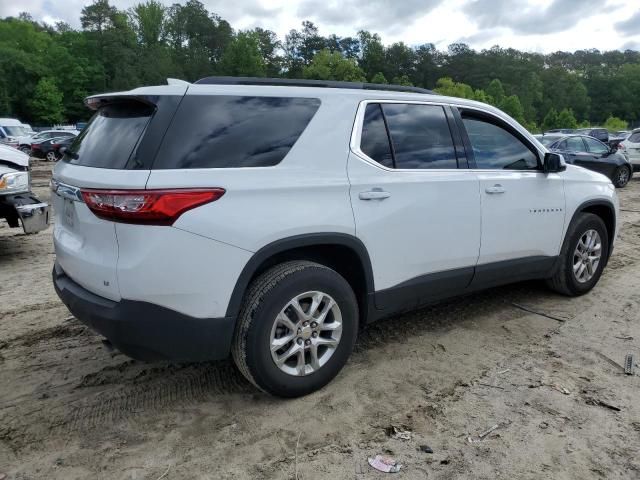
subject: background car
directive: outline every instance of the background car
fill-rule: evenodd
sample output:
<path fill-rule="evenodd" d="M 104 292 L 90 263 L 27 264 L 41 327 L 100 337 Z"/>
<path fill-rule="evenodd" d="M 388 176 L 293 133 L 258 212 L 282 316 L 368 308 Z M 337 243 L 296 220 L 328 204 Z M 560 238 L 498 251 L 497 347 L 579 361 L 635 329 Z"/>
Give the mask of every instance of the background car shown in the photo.
<path fill-rule="evenodd" d="M 632 166 L 635 171 L 640 171 L 640 129 L 635 129 L 628 137 L 619 144 L 619 151 L 623 153 Z"/>
<path fill-rule="evenodd" d="M 630 131 L 617 131 L 615 132 L 611 132 L 610 131 L 608 144 L 612 147 L 618 147 L 618 145 L 628 137 L 631 133 Z"/>
<path fill-rule="evenodd" d="M 49 130 L 46 130 L 26 136 L 20 137 L 18 138 L 19 144 L 18 148 L 23 152 L 29 154 L 31 153 L 31 148 L 32 144 L 59 137 L 68 137 L 75 138 L 80 132 L 76 130 L 70 130 L 53 129 Z"/>
<path fill-rule="evenodd" d="M 543 134 L 571 134 L 575 132 L 575 129 L 552 129 L 547 131 Z"/>
<path fill-rule="evenodd" d="M 621 188 L 625 186 L 631 178 L 633 173 L 633 168 L 625 156 L 602 142 L 590 136 L 584 135 L 570 135 L 557 137 L 538 138 L 548 149 L 562 154 L 567 163 L 581 166 L 606 175 L 616 187 Z"/>
<path fill-rule="evenodd" d="M 31 155 L 40 158 L 45 158 L 49 161 L 54 162 L 61 158 L 60 149 L 63 147 L 67 147 L 75 140 L 75 136 L 71 137 L 67 136 L 68 137 L 58 137 L 31 144 Z"/>
<path fill-rule="evenodd" d="M 574 131 L 573 133 L 578 134 L 586 135 L 594 138 L 604 143 L 609 143 L 609 133 L 606 128 L 598 127 L 591 127 L 589 128 L 579 129 Z"/>
<path fill-rule="evenodd" d="M 28 130 L 19 120 L 11 118 L 0 118 L 0 142 L 6 145 L 14 147 L 18 147 L 18 138 L 27 134 Z"/>

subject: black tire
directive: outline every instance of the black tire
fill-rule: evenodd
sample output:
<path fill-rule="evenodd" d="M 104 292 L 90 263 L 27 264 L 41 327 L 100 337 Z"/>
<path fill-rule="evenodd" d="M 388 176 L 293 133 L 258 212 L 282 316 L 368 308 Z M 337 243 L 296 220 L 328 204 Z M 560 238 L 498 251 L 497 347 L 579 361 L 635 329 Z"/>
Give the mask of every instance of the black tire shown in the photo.
<path fill-rule="evenodd" d="M 258 388 L 270 394 L 283 397 L 297 397 L 306 395 L 321 388 L 332 380 L 344 366 L 353 350 L 358 330 L 358 305 L 354 292 L 346 280 L 334 270 L 319 264 L 308 261 L 289 261 L 276 266 L 261 274 L 249 287 L 240 312 L 232 347 L 232 356 L 241 373 Z M 318 370 L 303 376 L 295 376 L 282 371 L 276 364 L 271 355 L 271 333 L 276 317 L 292 298 L 309 291 L 321 291 L 331 296 L 339 307 L 342 317 L 342 331 L 339 343 L 330 357 Z"/>
<path fill-rule="evenodd" d="M 31 154 L 31 148 L 27 146 L 20 146 L 19 149 L 22 152 L 29 155 Z"/>
<path fill-rule="evenodd" d="M 609 240 L 606 227 L 602 219 L 596 215 L 589 213 L 580 213 L 570 226 L 565 237 L 555 274 L 547 282 L 548 286 L 556 292 L 569 296 L 578 296 L 589 292 L 597 283 L 608 260 L 609 246 Z M 602 243 L 600 260 L 591 279 L 583 283 L 577 280 L 573 272 L 574 252 L 582 236 L 589 230 L 595 230 L 599 235 Z"/>
<path fill-rule="evenodd" d="M 613 183 L 616 188 L 624 188 L 628 183 L 631 178 L 632 174 L 631 168 L 625 165 L 618 167 L 615 171 L 613 179 Z"/>

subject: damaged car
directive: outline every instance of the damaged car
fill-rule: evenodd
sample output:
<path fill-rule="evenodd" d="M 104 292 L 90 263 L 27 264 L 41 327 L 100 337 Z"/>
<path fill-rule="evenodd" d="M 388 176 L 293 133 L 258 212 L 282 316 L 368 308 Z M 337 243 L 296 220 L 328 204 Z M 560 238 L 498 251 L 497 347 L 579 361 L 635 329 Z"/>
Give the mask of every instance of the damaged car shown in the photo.
<path fill-rule="evenodd" d="M 39 200 L 31 191 L 31 177 L 29 163 L 29 156 L 12 147 L 0 145 L 0 217 L 7 221 L 10 227 L 16 228 L 21 226 L 25 233 L 29 234 L 38 232 L 47 228 L 49 223 L 50 208 L 48 204 Z"/>

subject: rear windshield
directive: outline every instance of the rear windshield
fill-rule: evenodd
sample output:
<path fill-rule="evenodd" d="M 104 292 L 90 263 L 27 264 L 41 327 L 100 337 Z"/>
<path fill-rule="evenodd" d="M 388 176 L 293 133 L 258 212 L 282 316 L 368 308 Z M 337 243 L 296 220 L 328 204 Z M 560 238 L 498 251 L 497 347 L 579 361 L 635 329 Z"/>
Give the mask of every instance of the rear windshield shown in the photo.
<path fill-rule="evenodd" d="M 71 145 L 62 159 L 72 164 L 90 167 L 118 169 L 124 169 L 134 151 L 154 111 L 153 107 L 139 102 L 120 102 L 101 107 Z"/>
<path fill-rule="evenodd" d="M 273 166 L 282 161 L 310 122 L 320 105 L 320 99 L 310 98 L 234 96 L 211 96 L 187 95 L 182 101 L 153 165 L 153 169 L 259 167 Z"/>

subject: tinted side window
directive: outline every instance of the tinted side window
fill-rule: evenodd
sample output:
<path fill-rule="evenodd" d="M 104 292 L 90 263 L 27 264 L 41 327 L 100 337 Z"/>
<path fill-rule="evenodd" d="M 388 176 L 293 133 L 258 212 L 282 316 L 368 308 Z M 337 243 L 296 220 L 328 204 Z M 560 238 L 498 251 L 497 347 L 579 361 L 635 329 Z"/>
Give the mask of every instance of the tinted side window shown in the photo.
<path fill-rule="evenodd" d="M 309 123 L 320 106 L 320 100 L 311 98 L 187 95 L 182 101 L 153 165 L 153 169 L 258 167 L 273 166 L 282 161 Z"/>
<path fill-rule="evenodd" d="M 389 168 L 393 168 L 393 159 L 388 136 L 381 108 L 379 104 L 369 104 L 366 108 L 362 131 L 360 149 L 369 157 L 379 163 Z"/>
<path fill-rule="evenodd" d="M 569 137 L 567 140 L 567 151 L 581 152 L 585 151 L 585 148 L 581 138 L 579 137 Z"/>
<path fill-rule="evenodd" d="M 412 104 L 382 104 L 393 146 L 396 168 L 403 169 L 457 169 L 457 163 L 454 145 L 444 110 L 441 106 Z"/>
<path fill-rule="evenodd" d="M 640 132 L 636 132 L 638 133 L 634 133 L 628 137 L 628 141 L 634 143 L 640 143 Z"/>
<path fill-rule="evenodd" d="M 584 140 L 587 146 L 589 152 L 593 153 L 602 154 L 607 153 L 609 150 L 605 145 L 598 141 L 592 138 L 586 137 L 585 136 Z"/>
<path fill-rule="evenodd" d="M 533 170 L 538 168 L 538 157 L 525 144 L 512 134 L 501 127 L 478 118 L 468 117 L 463 116 L 463 122 L 471 143 L 477 169 L 500 169 Z"/>

